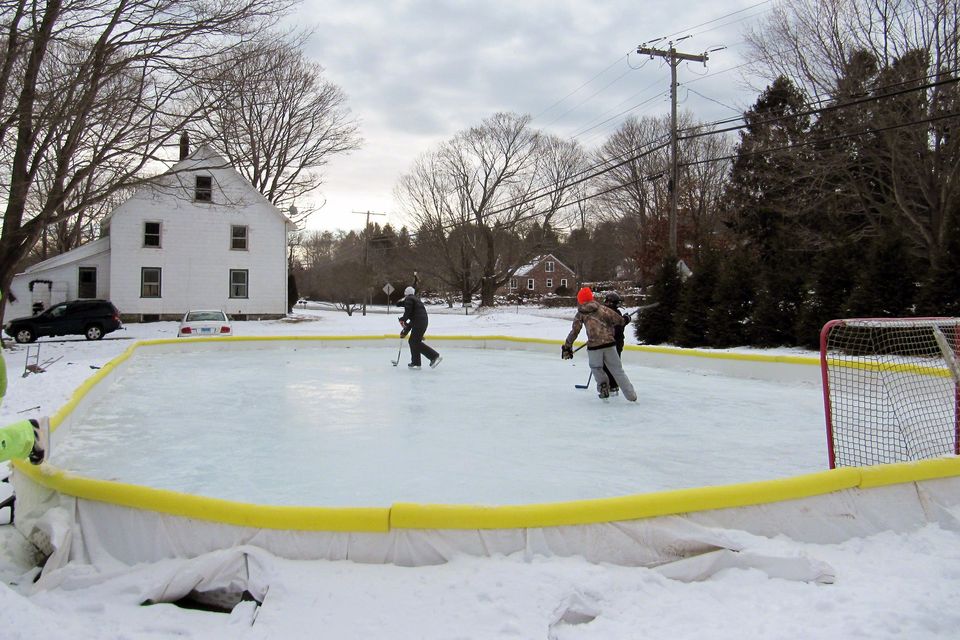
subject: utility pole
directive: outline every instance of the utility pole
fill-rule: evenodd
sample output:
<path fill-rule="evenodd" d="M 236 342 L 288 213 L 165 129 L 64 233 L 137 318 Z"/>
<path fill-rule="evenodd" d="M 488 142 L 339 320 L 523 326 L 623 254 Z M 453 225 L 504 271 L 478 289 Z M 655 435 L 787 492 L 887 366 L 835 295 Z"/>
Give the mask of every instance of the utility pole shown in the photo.
<path fill-rule="evenodd" d="M 692 61 L 706 64 L 708 57 L 707 53 L 696 55 L 677 52 L 674 46 L 674 41 L 669 41 L 667 50 L 649 48 L 641 44 L 637 49 L 638 54 L 654 57 L 660 57 L 667 61 L 671 70 L 671 87 L 670 91 L 671 101 L 670 146 L 670 177 L 668 186 L 670 195 L 669 239 L 669 248 L 672 255 L 677 256 L 677 225 L 678 191 L 677 134 L 677 67 L 680 61 Z M 677 40 L 682 40 L 689 36 Z"/>
<path fill-rule="evenodd" d="M 368 211 L 364 212 L 354 211 L 352 212 L 356 214 L 366 215 L 366 220 L 364 230 L 363 261 L 364 273 L 365 275 L 366 273 L 369 237 L 368 236 L 368 231 L 370 227 L 370 216 L 373 215 L 386 216 L 386 213 L 379 213 Z M 362 307 L 362 315 L 366 317 L 367 309 L 367 301 L 372 287 L 367 286 L 366 290 L 364 292 L 364 297 Z"/>

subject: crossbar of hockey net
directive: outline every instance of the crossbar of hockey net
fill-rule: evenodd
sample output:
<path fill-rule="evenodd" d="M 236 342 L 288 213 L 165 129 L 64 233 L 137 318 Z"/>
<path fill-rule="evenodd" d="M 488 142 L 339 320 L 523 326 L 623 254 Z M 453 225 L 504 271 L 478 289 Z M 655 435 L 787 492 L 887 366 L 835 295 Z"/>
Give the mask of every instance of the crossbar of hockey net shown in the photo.
<path fill-rule="evenodd" d="M 960 318 L 910 318 L 888 319 L 857 318 L 830 321 L 821 330 L 820 353 L 830 468 L 911 461 L 960 454 L 960 371 L 957 354 L 960 337 Z"/>

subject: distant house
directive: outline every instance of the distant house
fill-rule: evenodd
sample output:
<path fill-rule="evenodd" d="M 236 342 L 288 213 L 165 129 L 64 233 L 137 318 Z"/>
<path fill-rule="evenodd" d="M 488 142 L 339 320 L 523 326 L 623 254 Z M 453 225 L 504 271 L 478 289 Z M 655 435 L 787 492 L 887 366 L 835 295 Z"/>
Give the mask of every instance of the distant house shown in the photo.
<path fill-rule="evenodd" d="M 37 264 L 14 277 L 6 301 L 6 319 L 31 314 L 38 309 L 71 299 L 100 298 L 112 300 L 125 321 L 174 320 L 191 308 L 220 309 L 237 318 L 285 316 L 287 309 L 287 237 L 294 227 L 292 221 L 266 199 L 245 178 L 208 147 L 202 146 L 189 156 L 185 154 L 172 170 L 153 179 L 110 213 L 101 223 L 102 238 Z"/>
<path fill-rule="evenodd" d="M 501 289 L 501 293 L 510 294 L 544 294 L 553 293 L 560 287 L 572 288 L 576 286 L 576 273 L 561 262 L 552 254 L 545 254 L 538 257 L 517 269 L 507 286 Z"/>

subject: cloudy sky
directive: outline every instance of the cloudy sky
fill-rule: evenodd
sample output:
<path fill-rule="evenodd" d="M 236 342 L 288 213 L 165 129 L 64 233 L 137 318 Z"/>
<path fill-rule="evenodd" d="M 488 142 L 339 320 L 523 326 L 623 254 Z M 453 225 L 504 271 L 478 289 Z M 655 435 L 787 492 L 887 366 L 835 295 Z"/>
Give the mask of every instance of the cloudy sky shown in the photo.
<path fill-rule="evenodd" d="M 773 3 L 754 0 L 653 0 L 643 3 L 625 0 L 388 0 L 303 0 L 297 22 L 315 29 L 305 53 L 324 66 L 327 78 L 345 90 L 352 113 L 359 122 L 364 144 L 360 151 L 332 159 L 322 191 L 327 203 L 308 223 L 310 229 L 362 229 L 365 218 L 354 211 L 384 213 L 370 221 L 403 225 L 404 217 L 393 197 L 394 186 L 416 157 L 500 110 L 534 116 L 533 127 L 580 141 L 588 150 L 597 146 L 629 115 L 663 116 L 669 113 L 669 67 L 661 60 L 635 54 L 640 43 L 664 49 L 672 39 L 678 51 L 696 55 L 722 46 L 726 49 L 710 53 L 707 65 L 685 61 L 678 68 L 680 110 L 688 110 L 701 122 L 733 117 L 756 100 L 756 90 L 747 88 L 742 75 L 744 29 L 767 16 Z"/>

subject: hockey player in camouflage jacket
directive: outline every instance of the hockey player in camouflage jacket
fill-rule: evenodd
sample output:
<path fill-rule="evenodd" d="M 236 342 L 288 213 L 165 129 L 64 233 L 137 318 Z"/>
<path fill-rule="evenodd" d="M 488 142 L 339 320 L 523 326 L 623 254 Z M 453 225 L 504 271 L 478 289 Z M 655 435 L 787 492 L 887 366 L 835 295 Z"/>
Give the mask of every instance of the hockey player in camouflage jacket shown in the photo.
<path fill-rule="evenodd" d="M 637 401 L 637 395 L 630 381 L 623 370 L 616 348 L 616 329 L 625 323 L 624 316 L 594 300 L 592 290 L 586 286 L 578 292 L 577 298 L 579 306 L 570 331 L 562 348 L 562 357 L 567 360 L 573 357 L 572 346 L 582 328 L 586 326 L 588 356 L 589 364 L 597 383 L 599 398 L 609 398 L 610 382 L 604 367 L 610 372 L 628 401 Z"/>

